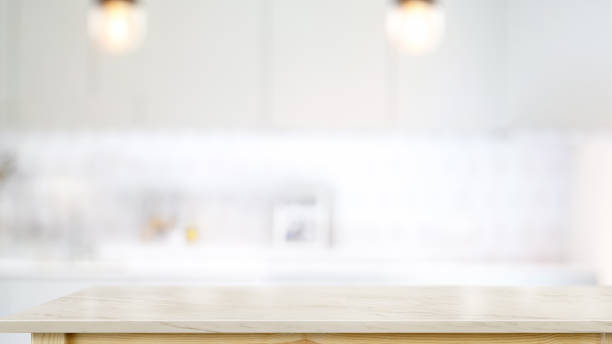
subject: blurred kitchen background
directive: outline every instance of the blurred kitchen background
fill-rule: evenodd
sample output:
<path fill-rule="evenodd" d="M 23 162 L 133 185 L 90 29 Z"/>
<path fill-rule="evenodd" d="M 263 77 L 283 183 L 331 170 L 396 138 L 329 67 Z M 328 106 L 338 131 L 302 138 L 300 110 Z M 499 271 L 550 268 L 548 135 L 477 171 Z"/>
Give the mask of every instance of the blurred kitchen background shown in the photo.
<path fill-rule="evenodd" d="M 307 0 L 0 0 L 0 317 L 92 284 L 237 284 L 584 285 L 612 283 L 612 1 L 608 0 Z M 25 343 L 28 336 L 8 335 L 0 339 L 12 343 Z"/>

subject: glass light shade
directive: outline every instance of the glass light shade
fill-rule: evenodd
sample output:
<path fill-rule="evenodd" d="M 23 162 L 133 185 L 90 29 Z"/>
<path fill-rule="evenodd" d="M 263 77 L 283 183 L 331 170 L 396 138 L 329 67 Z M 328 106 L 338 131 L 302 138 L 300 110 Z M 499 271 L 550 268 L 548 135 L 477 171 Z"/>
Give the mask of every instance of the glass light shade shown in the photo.
<path fill-rule="evenodd" d="M 386 25 L 387 33 L 393 45 L 402 52 L 414 55 L 421 55 L 429 53 L 436 49 L 444 33 L 444 25 L 445 21 L 444 14 L 439 4 L 434 3 L 430 1 L 418 0 L 407 0 L 400 5 L 394 8 L 388 13 Z"/>
<path fill-rule="evenodd" d="M 141 44 L 146 32 L 146 16 L 141 6 L 133 2 L 124 0 L 107 0 L 96 6 L 91 10 L 89 17 L 89 32 L 94 41 L 105 51 L 109 53 L 116 54 L 126 53 L 134 50 Z"/>

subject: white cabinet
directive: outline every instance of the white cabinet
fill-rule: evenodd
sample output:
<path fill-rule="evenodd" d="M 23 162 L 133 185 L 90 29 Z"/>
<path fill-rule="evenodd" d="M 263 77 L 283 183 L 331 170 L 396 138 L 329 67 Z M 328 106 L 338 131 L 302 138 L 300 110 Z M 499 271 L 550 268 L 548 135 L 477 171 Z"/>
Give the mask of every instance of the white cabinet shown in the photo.
<path fill-rule="evenodd" d="M 89 41 L 90 67 L 88 71 L 88 80 L 87 109 L 81 116 L 81 120 L 86 128 L 103 129 L 109 129 L 140 127 L 144 126 L 147 118 L 144 114 L 146 102 L 146 88 L 144 56 L 141 50 L 125 55 L 111 55 L 103 51 L 95 45 L 93 41 Z"/>
<path fill-rule="evenodd" d="M 139 50 L 131 54 L 115 56 L 94 49 L 91 76 L 91 92 L 89 112 L 99 127 L 158 128 L 239 128 L 253 126 L 258 121 L 260 64 L 259 0 L 230 1 L 212 0 L 182 0 L 176 1 L 150 0 L 143 3 L 148 16 L 148 33 Z"/>
<path fill-rule="evenodd" d="M 267 98 L 270 102 L 269 122 L 271 126 L 283 128 L 350 128 L 362 128 L 383 127 L 389 125 L 389 118 L 386 112 L 386 64 L 388 59 L 384 27 L 384 20 L 387 2 L 383 0 L 271 0 L 269 9 L 270 51 L 269 93 Z"/>
<path fill-rule="evenodd" d="M 418 56 L 398 56 L 398 125 L 407 130 L 468 130 L 487 129 L 503 124 L 504 114 L 504 94 L 506 71 L 505 55 L 506 37 L 506 17 L 504 1 L 477 0 L 442 1 L 446 19 L 445 35 L 438 49 L 430 55 Z"/>
<path fill-rule="evenodd" d="M 137 77 L 143 88 L 137 91 L 144 102 L 143 117 L 138 122 L 164 128 L 180 127 L 219 128 L 243 128 L 258 125 L 260 105 L 261 43 L 260 0 L 227 1 L 223 0 L 182 0 L 176 1 L 156 0 L 147 2 L 149 17 L 149 28 L 148 39 L 142 48 L 140 64 L 132 67 L 142 69 L 134 73 L 143 73 Z M 111 88 L 116 83 L 108 83 Z"/>
<path fill-rule="evenodd" d="M 260 104 L 259 89 L 261 76 L 260 11 L 261 0 L 224 1 L 220 0 L 182 0 L 176 1 L 154 0 L 144 1 L 148 15 L 148 34 L 140 50 L 134 54 L 117 56 L 99 51 L 89 38 L 87 32 L 87 18 L 91 1 L 0 0 L 3 7 L 11 6 L 9 15 L 18 18 L 2 25 L 12 26 L 10 33 L 17 42 L 16 62 L 9 68 L 15 68 L 16 79 L 5 87 L 14 89 L 18 99 L 18 112 L 9 121 L 10 126 L 29 129 L 80 128 L 92 129 L 151 128 L 215 128 L 250 127 L 258 125 Z M 4 53 L 0 60 L 0 66 L 4 66 L 8 60 Z M 7 39 L 0 33 L 0 45 Z M 4 93 L 3 84 L 0 88 L 0 96 Z"/>
<path fill-rule="evenodd" d="M 10 27 L 9 16 L 9 5 L 8 0 L 0 0 L 0 128 L 3 128 L 7 123 L 9 118 L 8 115 L 8 104 L 9 70 L 8 65 L 9 55 L 9 31 Z"/>
<path fill-rule="evenodd" d="M 408 130 L 486 130 L 498 128 L 598 129 L 610 127 L 612 51 L 608 0 L 592 0 L 587 5 L 575 1 L 483 0 L 441 1 L 446 13 L 446 34 L 439 49 L 429 56 L 397 56 L 387 43 L 384 18 L 392 0 L 149 0 L 143 1 L 148 15 L 148 34 L 139 52 L 123 56 L 111 56 L 98 51 L 87 35 L 87 16 L 91 1 L 0 0 L 0 128 L 51 129 L 60 128 L 112 129 L 131 128 L 141 129 L 206 128 L 353 129 L 402 128 Z"/>
<path fill-rule="evenodd" d="M 88 1 L 61 2 L 36 0 L 10 1 L 12 13 L 8 14 L 13 18 L 10 22 L 12 38 L 17 42 L 11 46 L 16 59 L 11 60 L 11 69 L 16 68 L 16 77 L 9 86 L 15 92 L 18 104 L 13 122 L 17 127 L 38 128 L 53 128 L 69 126 L 84 113 L 87 88 L 87 31 L 86 21 Z"/>
<path fill-rule="evenodd" d="M 517 0 L 508 2 L 508 30 L 509 44 L 507 53 L 510 66 L 508 77 L 508 97 L 512 123 L 517 127 L 595 130 L 610 129 L 612 121 L 610 97 L 612 93 L 611 77 L 612 73 L 612 40 L 610 26 L 611 1 L 605 0 L 593 0 L 586 2 L 570 0 Z"/>

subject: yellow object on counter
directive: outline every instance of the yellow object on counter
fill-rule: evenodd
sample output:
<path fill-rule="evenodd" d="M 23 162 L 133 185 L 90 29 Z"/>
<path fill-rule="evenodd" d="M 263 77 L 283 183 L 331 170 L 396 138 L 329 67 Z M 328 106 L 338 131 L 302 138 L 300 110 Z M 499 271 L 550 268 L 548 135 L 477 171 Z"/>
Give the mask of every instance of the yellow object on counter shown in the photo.
<path fill-rule="evenodd" d="M 197 228 L 193 227 L 188 227 L 186 231 L 186 239 L 188 243 L 192 243 L 196 242 L 199 238 L 199 233 L 197 229 Z"/>

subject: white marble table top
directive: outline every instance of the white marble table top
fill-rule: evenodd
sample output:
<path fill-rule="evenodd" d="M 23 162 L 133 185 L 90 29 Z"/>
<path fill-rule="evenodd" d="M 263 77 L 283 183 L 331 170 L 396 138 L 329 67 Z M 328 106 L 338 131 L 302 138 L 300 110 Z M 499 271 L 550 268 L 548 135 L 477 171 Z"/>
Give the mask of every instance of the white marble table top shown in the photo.
<path fill-rule="evenodd" d="M 493 287 L 345 287 L 306 286 L 302 287 L 98 287 L 88 289 L 63 297 L 21 313 L 0 320 L 0 332 L 126 333 L 457 333 L 525 333 L 612 332 L 612 288 L 600 287 L 527 288 Z"/>

